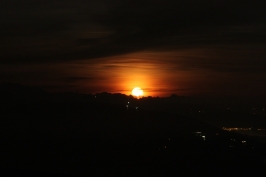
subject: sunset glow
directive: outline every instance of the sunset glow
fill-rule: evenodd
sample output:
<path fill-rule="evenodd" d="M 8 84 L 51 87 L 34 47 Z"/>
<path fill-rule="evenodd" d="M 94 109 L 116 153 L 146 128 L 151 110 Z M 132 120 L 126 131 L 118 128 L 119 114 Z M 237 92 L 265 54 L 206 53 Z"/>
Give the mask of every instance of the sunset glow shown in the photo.
<path fill-rule="evenodd" d="M 143 90 L 139 87 L 135 87 L 132 91 L 132 95 L 138 97 L 143 95 L 144 94 Z"/>
<path fill-rule="evenodd" d="M 0 171 L 0 176 L 22 175 L 29 176 L 92 176 L 98 174 L 102 176 L 158 176 L 176 176 L 180 174 L 206 176 L 226 176 L 231 172 L 237 176 L 260 176 L 266 172 L 266 153 L 265 149 L 266 137 L 266 11 L 263 1 L 235 1 L 231 0 L 209 1 L 191 0 L 187 1 L 169 0 L 164 1 L 156 0 L 42 0 L 1 0 L 0 5 L 0 82 L 1 122 L 2 127 L 0 137 L 1 146 Z"/>

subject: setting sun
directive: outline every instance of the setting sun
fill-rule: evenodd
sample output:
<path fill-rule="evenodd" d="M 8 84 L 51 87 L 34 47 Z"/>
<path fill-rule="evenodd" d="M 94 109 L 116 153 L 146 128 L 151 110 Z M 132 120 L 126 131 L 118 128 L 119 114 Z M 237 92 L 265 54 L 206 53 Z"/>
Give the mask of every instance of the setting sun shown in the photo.
<path fill-rule="evenodd" d="M 135 87 L 132 91 L 132 95 L 135 96 L 140 97 L 138 96 L 142 96 L 144 92 L 143 91 L 140 87 Z"/>

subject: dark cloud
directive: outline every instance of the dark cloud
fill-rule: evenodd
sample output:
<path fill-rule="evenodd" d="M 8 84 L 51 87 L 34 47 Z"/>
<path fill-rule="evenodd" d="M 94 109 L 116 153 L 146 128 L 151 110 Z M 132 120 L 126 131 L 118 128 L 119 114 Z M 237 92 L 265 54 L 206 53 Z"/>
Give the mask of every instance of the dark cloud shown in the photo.
<path fill-rule="evenodd" d="M 84 82 L 84 81 L 87 82 L 91 82 L 100 81 L 98 80 L 102 81 L 106 80 L 106 78 L 94 76 L 86 77 L 77 76 L 73 77 L 67 77 L 62 79 L 63 82 L 69 83 L 73 83 L 81 81 Z"/>
<path fill-rule="evenodd" d="M 179 93 L 200 92 L 216 93 L 221 92 L 236 93 L 240 92 L 245 94 L 245 90 L 260 90 L 262 94 L 265 81 L 266 21 L 266 12 L 262 1 L 219 0 L 215 1 L 207 0 L 162 0 L 92 0 L 88 1 L 82 0 L 44 0 L 40 1 L 32 0 L 1 0 L 0 5 L 0 81 L 6 81 L 39 85 L 49 89 L 80 91 L 86 92 L 111 91 L 116 92 L 120 90 L 128 91 L 136 84 L 142 84 L 152 94 L 171 92 Z"/>
<path fill-rule="evenodd" d="M 211 0 L 199 1 L 194 0 L 186 1 L 139 1 L 104 0 L 92 1 L 73 1 L 69 0 L 59 1 L 46 0 L 39 2 L 31 0 L 21 1 L 1 1 L 1 27 L 0 31 L 1 47 L 1 63 L 32 62 L 49 62 L 86 59 L 123 54 L 148 49 L 169 47 L 170 48 L 190 48 L 204 45 L 225 44 L 231 43 L 240 44 L 244 43 L 253 44 L 262 44 L 265 39 L 265 28 L 266 13 L 262 4 L 258 1 L 209 1 Z"/>

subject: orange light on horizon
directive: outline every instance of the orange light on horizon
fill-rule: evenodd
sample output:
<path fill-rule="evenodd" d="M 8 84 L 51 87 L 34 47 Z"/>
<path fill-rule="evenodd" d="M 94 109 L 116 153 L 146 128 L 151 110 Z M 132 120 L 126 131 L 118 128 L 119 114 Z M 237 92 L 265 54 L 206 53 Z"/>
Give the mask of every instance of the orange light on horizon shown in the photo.
<path fill-rule="evenodd" d="M 72 87 L 74 89 L 84 90 L 84 92 L 93 93 L 105 92 L 116 93 L 121 93 L 127 95 L 132 95 L 132 89 L 138 86 L 145 91 L 144 96 L 160 97 L 169 96 L 173 93 L 183 95 L 191 91 L 187 90 L 190 85 L 191 72 L 186 70 L 177 71 L 175 67 L 177 67 L 171 62 L 171 58 L 166 58 L 168 62 L 160 59 L 170 54 L 166 53 L 148 52 L 139 52 L 125 55 L 102 58 L 95 60 L 84 60 L 70 64 L 65 66 L 65 71 L 69 76 L 73 75 L 78 76 L 73 78 Z"/>
<path fill-rule="evenodd" d="M 144 92 L 143 91 L 140 87 L 135 87 L 132 91 L 132 95 L 138 97 L 143 96 Z"/>

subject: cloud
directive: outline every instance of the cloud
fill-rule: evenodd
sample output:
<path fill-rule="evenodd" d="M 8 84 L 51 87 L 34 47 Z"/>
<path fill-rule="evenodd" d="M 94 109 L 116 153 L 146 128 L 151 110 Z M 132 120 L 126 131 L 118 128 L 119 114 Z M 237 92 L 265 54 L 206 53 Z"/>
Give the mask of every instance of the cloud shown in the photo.
<path fill-rule="evenodd" d="M 80 81 L 83 82 L 89 82 L 102 81 L 106 80 L 106 78 L 95 76 L 85 77 L 79 76 L 76 76 L 72 77 L 66 77 L 62 79 L 64 81 L 62 82 L 71 83 L 75 83 Z"/>
<path fill-rule="evenodd" d="M 23 1 L 16 0 L 2 2 L 0 9 L 2 13 L 1 18 L 1 31 L 0 35 L 1 57 L 1 63 L 37 63 L 98 58 L 123 54 L 150 49 L 157 49 L 172 48 L 176 49 L 185 48 L 193 48 L 204 45 L 228 44 L 233 43 L 237 44 L 247 43 L 258 44 L 265 40 L 265 21 L 266 13 L 261 4 L 257 1 L 248 2 L 238 1 L 218 1 L 214 2 L 209 0 L 199 2 L 195 0 L 185 1 L 143 1 L 138 0 L 132 1 L 123 1 L 119 0 L 77 1 L 74 2 L 69 0 L 61 1 L 46 0 L 41 2 L 31 0 Z"/>

